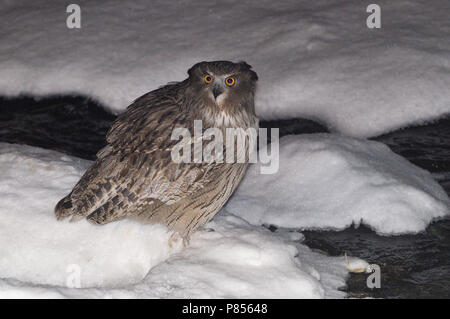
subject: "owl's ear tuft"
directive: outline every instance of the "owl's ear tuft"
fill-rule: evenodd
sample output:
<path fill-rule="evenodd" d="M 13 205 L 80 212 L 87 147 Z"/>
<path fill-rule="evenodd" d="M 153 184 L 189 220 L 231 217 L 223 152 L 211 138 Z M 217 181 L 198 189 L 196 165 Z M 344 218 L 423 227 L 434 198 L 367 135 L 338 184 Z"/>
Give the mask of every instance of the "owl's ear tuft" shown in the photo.
<path fill-rule="evenodd" d="M 249 72 L 251 76 L 251 78 L 253 81 L 257 81 L 258 80 L 258 76 L 257 73 L 252 70 L 249 70 Z"/>
<path fill-rule="evenodd" d="M 239 63 L 238 61 L 239 66 L 243 69 L 249 72 L 250 76 L 253 81 L 257 81 L 258 79 L 257 73 L 252 70 L 251 71 L 252 66 L 248 64 L 248 63 L 244 61 L 240 61 Z"/>
<path fill-rule="evenodd" d="M 200 62 L 199 62 L 194 65 L 189 69 L 187 73 L 188 73 L 189 77 L 193 76 L 194 73 L 199 66 L 205 63 L 206 63 L 206 61 L 202 61 Z"/>
<path fill-rule="evenodd" d="M 238 64 L 239 64 L 241 68 L 249 70 L 252 68 L 251 65 L 250 66 L 247 62 L 243 61 L 239 61 Z"/>

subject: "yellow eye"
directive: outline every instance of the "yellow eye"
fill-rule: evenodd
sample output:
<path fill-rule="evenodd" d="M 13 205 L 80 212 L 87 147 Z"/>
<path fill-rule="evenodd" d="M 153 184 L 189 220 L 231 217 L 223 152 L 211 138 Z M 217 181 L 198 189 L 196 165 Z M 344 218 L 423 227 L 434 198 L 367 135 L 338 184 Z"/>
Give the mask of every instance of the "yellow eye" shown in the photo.
<path fill-rule="evenodd" d="M 209 84 L 213 82 L 213 77 L 211 75 L 207 74 L 204 76 L 204 79 L 205 83 Z"/>
<path fill-rule="evenodd" d="M 231 77 L 229 77 L 225 79 L 225 81 L 226 85 L 231 86 L 233 86 L 235 83 L 235 78 Z"/>

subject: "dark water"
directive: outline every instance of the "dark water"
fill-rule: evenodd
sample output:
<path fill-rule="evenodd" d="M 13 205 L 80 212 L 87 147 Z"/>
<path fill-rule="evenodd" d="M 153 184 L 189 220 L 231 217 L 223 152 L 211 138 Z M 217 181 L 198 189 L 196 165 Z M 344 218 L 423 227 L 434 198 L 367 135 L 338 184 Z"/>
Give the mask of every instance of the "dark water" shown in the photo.
<path fill-rule="evenodd" d="M 53 97 L 37 100 L 30 97 L 22 97 L 11 99 L 0 98 L 0 141 L 13 143 L 26 144 L 55 150 L 86 159 L 95 159 L 95 154 L 106 143 L 105 135 L 115 118 L 113 114 L 106 111 L 94 102 L 83 97 Z"/>
<path fill-rule="evenodd" d="M 342 255 L 345 251 L 348 255 L 362 258 L 381 267 L 381 288 L 368 289 L 366 285 L 367 274 L 352 274 L 347 282 L 347 287 L 343 289 L 354 297 L 409 298 L 450 298 L 450 219 L 433 222 L 422 234 L 387 237 L 377 235 L 367 227 L 351 228 L 340 232 L 326 231 L 302 231 L 306 238 L 305 243 L 312 248 L 320 250 L 330 255 Z M 0 98 L 0 141 L 5 142 L 25 144 L 56 150 L 86 159 L 94 159 L 96 153 L 105 143 L 105 135 L 115 117 L 93 101 L 83 97 L 64 96 L 44 98 L 37 101 L 30 97 L 23 97 L 11 99 Z M 421 126 L 408 128 L 378 137 L 373 139 L 386 144 L 395 152 L 405 157 L 413 163 L 434 173 L 440 183 L 450 195 L 450 117 L 436 122 Z M 262 127 L 280 127 L 280 135 L 327 132 L 326 128 L 317 123 L 302 119 L 261 122 Z"/>

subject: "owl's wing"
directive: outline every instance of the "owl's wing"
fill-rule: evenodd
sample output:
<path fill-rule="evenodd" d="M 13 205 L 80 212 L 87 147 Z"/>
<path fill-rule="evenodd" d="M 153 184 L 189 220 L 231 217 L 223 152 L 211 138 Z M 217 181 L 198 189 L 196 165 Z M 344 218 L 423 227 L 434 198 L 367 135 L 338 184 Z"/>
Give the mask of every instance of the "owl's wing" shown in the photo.
<path fill-rule="evenodd" d="M 140 211 L 145 207 L 167 205 L 172 205 L 189 197 L 201 190 L 217 178 L 217 172 L 214 168 L 215 164 L 206 165 L 178 163 L 173 163 L 170 158 L 163 158 L 160 151 L 156 151 L 149 154 L 141 153 L 126 155 L 107 154 L 101 161 L 97 161 L 86 173 L 71 193 L 72 209 L 72 215 L 74 219 L 86 216 L 90 221 L 101 224 L 122 218 L 129 214 Z M 157 165 L 151 165 L 157 161 Z"/>
<path fill-rule="evenodd" d="M 167 94 L 162 87 L 161 89 L 148 93 L 142 96 L 129 106 L 125 112 L 119 115 L 106 136 L 107 142 L 114 150 L 117 153 L 127 154 L 135 152 L 143 152 L 150 153 L 156 150 L 163 150 L 169 147 L 176 142 L 167 138 L 175 127 L 186 125 L 187 115 L 185 112 L 180 112 L 179 103 L 175 89 L 175 94 Z"/>
<path fill-rule="evenodd" d="M 177 102 L 169 99 L 160 99 L 151 93 L 140 98 L 127 109 L 116 121 L 107 135 L 108 145 L 98 153 L 98 158 L 95 162 L 86 172 L 68 196 L 60 201 L 55 210 L 59 219 L 71 215 L 75 219 L 86 216 L 92 221 L 99 223 L 104 223 L 123 217 L 133 210 L 150 205 L 154 202 L 170 205 L 196 192 L 204 187 L 215 177 L 215 164 L 177 163 L 173 162 L 171 156 L 171 148 L 180 141 L 170 139 L 173 128 L 188 124 L 187 114 L 180 111 Z"/>

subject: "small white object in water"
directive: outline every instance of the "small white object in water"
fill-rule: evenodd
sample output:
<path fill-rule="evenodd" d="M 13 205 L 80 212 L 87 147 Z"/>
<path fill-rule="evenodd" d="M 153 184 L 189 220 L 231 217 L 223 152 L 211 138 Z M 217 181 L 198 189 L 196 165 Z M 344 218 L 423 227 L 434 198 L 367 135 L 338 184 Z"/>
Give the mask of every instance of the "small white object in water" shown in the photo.
<path fill-rule="evenodd" d="M 366 273 L 370 273 L 370 265 L 365 261 L 361 259 L 357 258 L 351 258 L 349 259 L 346 253 L 344 253 L 346 265 L 348 270 L 353 273 L 361 273 L 365 272 Z"/>

